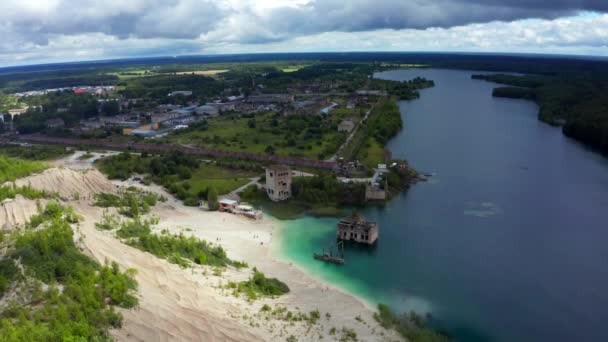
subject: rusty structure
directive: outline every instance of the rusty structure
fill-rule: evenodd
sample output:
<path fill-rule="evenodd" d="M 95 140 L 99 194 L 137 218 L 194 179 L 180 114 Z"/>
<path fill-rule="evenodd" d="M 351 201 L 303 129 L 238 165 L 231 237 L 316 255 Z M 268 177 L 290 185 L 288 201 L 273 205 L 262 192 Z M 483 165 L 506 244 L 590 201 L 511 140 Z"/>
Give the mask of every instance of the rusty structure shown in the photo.
<path fill-rule="evenodd" d="M 52 137 L 39 134 L 33 134 L 31 135 L 21 135 L 11 139 L 3 139 L 0 143 L 5 143 L 11 140 L 18 142 L 40 144 L 54 144 L 72 146 L 86 146 L 97 147 L 114 150 L 126 150 L 138 152 L 166 153 L 171 152 L 181 152 L 187 154 L 216 157 L 217 158 L 230 158 L 255 161 L 263 163 L 310 167 L 335 171 L 339 168 L 335 161 L 327 161 L 293 157 L 270 155 L 233 151 L 228 151 L 205 147 L 193 147 L 174 144 L 158 143 L 117 142 L 92 139 L 62 138 Z"/>

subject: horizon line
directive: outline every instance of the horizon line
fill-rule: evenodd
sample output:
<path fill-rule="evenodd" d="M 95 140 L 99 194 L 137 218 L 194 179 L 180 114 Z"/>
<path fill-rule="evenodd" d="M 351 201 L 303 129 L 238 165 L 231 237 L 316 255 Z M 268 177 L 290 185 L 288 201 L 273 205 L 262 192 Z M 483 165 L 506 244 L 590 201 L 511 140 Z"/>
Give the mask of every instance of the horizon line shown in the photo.
<path fill-rule="evenodd" d="M 442 55 L 476 55 L 499 56 L 526 57 L 526 56 L 540 58 L 566 58 L 579 59 L 593 61 L 608 61 L 608 56 L 600 55 L 571 54 L 549 53 L 506 52 L 443 51 L 427 51 L 423 50 L 417 51 L 359 51 L 353 50 L 351 51 L 321 51 L 299 52 L 260 52 L 226 53 L 196 54 L 170 55 L 160 55 L 129 57 L 117 57 L 101 59 L 81 60 L 76 60 L 60 62 L 37 63 L 0 66 L 0 72 L 9 69 L 15 69 L 29 67 L 38 67 L 68 65 L 89 64 L 99 64 L 125 61 L 123 62 L 142 60 L 165 59 L 194 58 L 206 58 L 236 56 L 292 55 L 328 55 L 351 54 L 419 54 Z M 245 61 L 242 63 L 249 63 Z"/>

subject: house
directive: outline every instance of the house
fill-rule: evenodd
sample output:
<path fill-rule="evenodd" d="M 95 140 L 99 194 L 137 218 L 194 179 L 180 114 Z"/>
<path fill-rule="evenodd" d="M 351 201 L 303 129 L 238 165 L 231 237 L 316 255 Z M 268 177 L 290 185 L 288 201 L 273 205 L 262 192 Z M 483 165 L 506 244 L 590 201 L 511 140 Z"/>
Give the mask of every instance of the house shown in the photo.
<path fill-rule="evenodd" d="M 211 116 L 215 116 L 219 115 L 219 110 L 216 106 L 210 105 L 206 105 L 200 106 L 195 109 L 195 113 L 199 115 Z"/>
<path fill-rule="evenodd" d="M 290 103 L 294 101 L 294 96 L 289 94 L 264 94 L 262 95 L 255 95 L 249 96 L 246 100 L 246 102 L 256 104 L 286 104 Z"/>
<path fill-rule="evenodd" d="M 98 129 L 103 127 L 103 122 L 99 120 L 95 119 L 89 119 L 87 120 L 81 120 L 80 123 L 81 130 L 86 131 L 91 130 Z"/>
<path fill-rule="evenodd" d="M 337 235 L 338 239 L 371 245 L 378 239 L 379 231 L 378 223 L 368 221 L 363 217 L 357 214 L 353 214 L 340 220 L 337 225 Z"/>
<path fill-rule="evenodd" d="M 322 115 L 326 115 L 331 114 L 329 113 L 339 105 L 336 103 L 331 103 L 330 106 L 324 108 L 320 110 L 320 114 Z"/>
<path fill-rule="evenodd" d="M 134 129 L 130 128 L 123 128 L 123 135 L 135 135 L 145 137 L 149 137 L 156 136 L 158 132 L 156 131 L 160 128 L 158 123 L 151 123 L 153 124 L 149 124 L 138 127 Z"/>
<path fill-rule="evenodd" d="M 173 91 L 167 96 L 175 96 L 179 95 L 184 96 L 190 96 L 194 93 L 191 91 Z"/>
<path fill-rule="evenodd" d="M 355 124 L 353 119 L 352 118 L 349 118 L 342 120 L 338 126 L 338 131 L 341 132 L 350 132 L 355 128 Z"/>
<path fill-rule="evenodd" d="M 360 96 L 385 96 L 387 95 L 386 91 L 380 90 L 359 90 L 355 92 L 357 93 L 356 94 Z"/>
<path fill-rule="evenodd" d="M 368 183 L 366 184 L 366 188 L 365 197 L 366 201 L 381 201 L 386 200 L 387 196 L 387 194 L 386 190 L 381 188 L 378 184 L 372 183 Z"/>
<path fill-rule="evenodd" d="M 20 115 L 26 113 L 28 110 L 28 108 L 21 108 L 17 109 L 12 109 L 8 110 L 8 114 L 12 115 L 10 116 Z"/>
<path fill-rule="evenodd" d="M 291 190 L 292 176 L 290 168 L 286 166 L 281 165 L 269 166 L 271 167 L 266 168 L 266 190 L 267 194 L 272 201 L 282 201 L 287 199 L 291 197 Z"/>
<path fill-rule="evenodd" d="M 155 137 L 158 133 L 158 132 L 154 130 L 139 129 L 135 129 L 133 130 L 129 130 L 129 133 L 127 134 L 134 136 L 138 136 L 146 138 L 151 138 Z"/>
<path fill-rule="evenodd" d="M 179 109 L 183 106 L 180 105 L 168 104 L 162 104 L 158 106 L 158 109 L 161 111 L 166 112 L 174 110 Z"/>
<path fill-rule="evenodd" d="M 352 97 L 348 99 L 347 102 L 346 108 L 349 109 L 354 109 L 356 107 L 357 103 L 357 99 Z"/>
<path fill-rule="evenodd" d="M 217 108 L 221 114 L 222 113 L 231 111 L 235 111 L 236 107 L 236 102 L 215 102 L 206 104 Z"/>
<path fill-rule="evenodd" d="M 46 127 L 49 128 L 61 128 L 65 127 L 65 123 L 63 119 L 61 118 L 53 118 L 46 121 Z"/>

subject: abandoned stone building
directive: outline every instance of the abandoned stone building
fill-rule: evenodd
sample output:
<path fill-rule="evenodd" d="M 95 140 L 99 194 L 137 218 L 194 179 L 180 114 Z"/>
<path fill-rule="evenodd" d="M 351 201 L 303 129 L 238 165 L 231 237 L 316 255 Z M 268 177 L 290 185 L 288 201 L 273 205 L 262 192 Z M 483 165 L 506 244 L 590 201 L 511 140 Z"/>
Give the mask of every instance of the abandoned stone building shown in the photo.
<path fill-rule="evenodd" d="M 269 166 L 271 167 L 266 168 L 266 190 L 267 194 L 272 201 L 280 201 L 285 200 L 291 197 L 291 192 L 292 176 L 290 168 L 286 166 L 281 165 Z"/>
<path fill-rule="evenodd" d="M 368 221 L 363 217 L 357 214 L 353 214 L 340 220 L 337 225 L 338 227 L 337 235 L 339 239 L 372 245 L 378 239 L 379 231 L 378 223 Z"/>

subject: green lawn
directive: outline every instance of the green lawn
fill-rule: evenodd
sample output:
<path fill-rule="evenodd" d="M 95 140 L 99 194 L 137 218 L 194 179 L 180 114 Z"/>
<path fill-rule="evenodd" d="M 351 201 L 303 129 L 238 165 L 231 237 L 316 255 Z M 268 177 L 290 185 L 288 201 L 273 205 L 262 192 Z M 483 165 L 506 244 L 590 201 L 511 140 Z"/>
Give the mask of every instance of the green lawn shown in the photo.
<path fill-rule="evenodd" d="M 299 64 L 297 65 L 290 65 L 283 68 L 280 70 L 286 73 L 294 72 L 299 70 L 309 65 L 305 64 Z"/>
<path fill-rule="evenodd" d="M 289 129 L 282 124 L 283 118 L 275 119 L 273 113 L 262 113 L 255 116 L 255 127 L 250 127 L 251 118 L 241 117 L 237 115 L 227 115 L 209 119 L 209 126 L 207 130 L 203 130 L 184 132 L 178 132 L 165 139 L 171 142 L 204 147 L 211 147 L 225 150 L 258 153 L 267 153 L 267 147 L 271 145 L 277 155 L 322 159 L 328 157 L 335 152 L 345 138 L 345 134 L 338 132 L 334 129 L 324 129 L 320 135 L 310 135 L 306 126 L 301 129 Z"/>
<path fill-rule="evenodd" d="M 378 164 L 385 163 L 384 156 L 385 156 L 384 149 L 374 138 L 370 137 L 369 136 L 357 155 L 357 159 L 364 164 L 367 168 L 376 168 Z"/>
<path fill-rule="evenodd" d="M 117 76 L 120 80 L 124 80 L 139 77 L 150 76 L 155 74 L 149 72 L 151 71 L 147 69 L 127 70 L 129 69 L 118 72 L 112 72 L 107 74 L 110 75 Z M 150 73 L 146 74 L 146 72 L 147 71 Z"/>
<path fill-rule="evenodd" d="M 212 187 L 216 189 L 219 195 L 226 194 L 248 183 L 250 177 L 260 176 L 260 174 L 241 170 L 237 170 L 221 167 L 203 162 L 200 167 L 193 173 L 191 178 L 181 183 L 189 183 L 190 188 L 186 191 L 192 196 L 196 196 L 201 192 Z"/>

